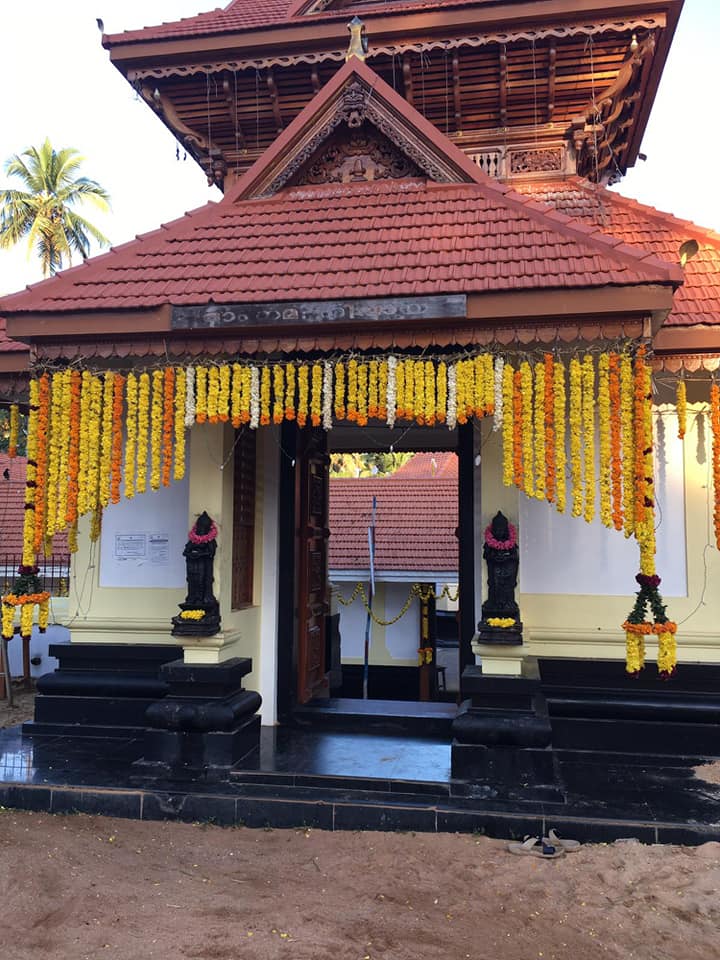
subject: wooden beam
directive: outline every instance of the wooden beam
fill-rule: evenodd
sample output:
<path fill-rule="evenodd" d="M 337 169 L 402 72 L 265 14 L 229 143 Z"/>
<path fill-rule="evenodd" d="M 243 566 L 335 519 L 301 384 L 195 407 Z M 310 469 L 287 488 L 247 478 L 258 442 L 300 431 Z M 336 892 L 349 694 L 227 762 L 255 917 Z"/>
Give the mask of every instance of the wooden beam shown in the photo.
<path fill-rule="evenodd" d="M 406 53 L 403 57 L 402 65 L 405 94 L 405 98 L 411 106 L 415 107 L 414 100 L 413 83 L 411 63 L 410 54 Z"/>
<path fill-rule="evenodd" d="M 453 89 L 454 111 L 456 131 L 458 134 L 462 134 L 462 114 L 461 91 L 460 80 L 459 53 L 457 49 L 453 52 L 452 63 L 452 75 Z"/>
<path fill-rule="evenodd" d="M 272 67 L 267 70 L 267 83 L 271 100 L 273 115 L 276 123 L 277 133 L 281 133 L 284 128 L 280 106 L 277 85 L 275 80 L 273 68 Z"/>
<path fill-rule="evenodd" d="M 238 148 L 247 153 L 247 147 L 244 135 L 239 121 L 238 114 L 237 100 L 235 90 L 235 77 L 227 73 L 223 77 L 222 84 L 225 95 L 230 120 L 236 139 Z"/>
<path fill-rule="evenodd" d="M 313 64 L 311 68 L 311 82 L 314 94 L 316 94 L 320 91 L 321 87 L 319 76 L 318 68 L 317 64 Z"/>
<path fill-rule="evenodd" d="M 499 109 L 500 127 L 507 127 L 507 50 L 505 45 L 500 46 L 499 63 Z"/>
<path fill-rule="evenodd" d="M 554 110 L 556 71 L 557 48 L 555 40 L 552 40 L 549 45 L 548 52 L 548 77 L 547 100 L 546 123 L 552 122 Z"/>

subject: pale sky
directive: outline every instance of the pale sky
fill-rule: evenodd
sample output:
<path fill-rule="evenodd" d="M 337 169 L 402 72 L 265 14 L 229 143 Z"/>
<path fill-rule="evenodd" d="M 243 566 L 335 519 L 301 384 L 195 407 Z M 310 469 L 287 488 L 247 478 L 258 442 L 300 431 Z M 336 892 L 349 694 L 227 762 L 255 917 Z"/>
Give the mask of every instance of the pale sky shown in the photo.
<path fill-rule="evenodd" d="M 191 160 L 177 162 L 175 139 L 111 64 L 101 45 L 96 19 L 101 16 L 109 33 L 189 16 L 219 4 L 209 0 L 78 0 L 63 4 L 53 0 L 27 0 L 22 5 L 0 0 L 0 35 L 3 39 L 0 73 L 2 108 L 0 130 L 0 162 L 49 136 L 54 147 L 74 146 L 88 159 L 82 172 L 100 182 L 112 196 L 112 213 L 104 217 L 88 206 L 86 212 L 116 246 L 221 195 L 208 187 L 201 169 Z M 716 66 L 720 45 L 720 0 L 687 0 L 642 148 L 648 159 L 638 163 L 619 187 L 620 192 L 720 231 L 720 192 L 717 173 L 720 142 L 716 120 Z M 24 251 L 0 252 L 0 295 L 41 279 L 40 267 Z M 0 186 L 11 185 L 0 171 Z"/>

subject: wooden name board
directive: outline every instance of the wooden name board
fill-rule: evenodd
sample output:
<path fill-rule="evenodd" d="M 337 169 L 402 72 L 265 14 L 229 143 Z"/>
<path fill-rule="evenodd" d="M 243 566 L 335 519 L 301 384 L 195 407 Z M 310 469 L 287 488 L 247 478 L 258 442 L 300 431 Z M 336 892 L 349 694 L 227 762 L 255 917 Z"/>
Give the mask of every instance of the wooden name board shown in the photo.
<path fill-rule="evenodd" d="M 305 324 L 360 322 L 405 321 L 466 318 L 467 302 L 466 294 L 419 297 L 391 298 L 246 304 L 209 304 L 198 306 L 174 306 L 172 313 L 172 329 L 203 329 Z"/>

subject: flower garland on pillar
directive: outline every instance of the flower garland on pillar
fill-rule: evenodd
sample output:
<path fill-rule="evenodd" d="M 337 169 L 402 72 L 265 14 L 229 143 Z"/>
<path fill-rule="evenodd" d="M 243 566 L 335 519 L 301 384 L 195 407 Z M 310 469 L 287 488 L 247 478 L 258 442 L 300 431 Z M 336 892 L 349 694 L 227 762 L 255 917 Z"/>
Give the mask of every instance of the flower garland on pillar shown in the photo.
<path fill-rule="evenodd" d="M 598 409 L 599 431 L 599 479 L 600 501 L 600 519 L 603 525 L 610 528 L 613 522 L 611 501 L 612 485 L 611 460 L 611 408 L 610 385 L 610 359 L 607 353 L 603 353 L 600 357 L 598 363 Z"/>
<path fill-rule="evenodd" d="M 640 549 L 640 571 L 635 578 L 640 587 L 634 606 L 623 625 L 626 635 L 626 670 L 635 677 L 644 666 L 645 650 L 645 637 L 652 633 L 658 636 L 658 670 L 661 677 L 668 679 L 676 670 L 676 624 L 668 619 L 665 606 L 659 591 L 661 580 L 656 571 L 655 562 L 655 516 L 651 374 L 645 355 L 645 348 L 640 346 L 635 360 L 634 379 L 635 472 L 635 533 Z M 653 621 L 645 620 L 648 609 Z"/>
<path fill-rule="evenodd" d="M 594 397 L 595 379 L 595 374 L 592 356 L 585 354 L 582 365 L 582 407 L 584 460 L 583 467 L 584 499 L 584 508 L 583 515 L 586 522 L 591 523 L 595 514 L 595 401 Z"/>
<path fill-rule="evenodd" d="M 557 359 L 553 364 L 553 406 L 555 450 L 555 476 L 556 508 L 558 512 L 564 513 L 566 508 L 566 463 L 567 459 L 566 450 L 566 408 L 567 404 L 566 389 L 566 374 L 564 364 Z"/>
<path fill-rule="evenodd" d="M 17 457 L 17 452 L 19 437 L 19 425 L 20 421 L 19 408 L 18 404 L 11 404 L 10 408 L 9 421 L 8 455 L 11 459 Z"/>
<path fill-rule="evenodd" d="M 546 500 L 546 474 L 547 470 L 546 453 L 546 437 L 545 433 L 546 415 L 545 361 L 539 361 L 534 366 L 534 433 L 535 437 L 534 452 L 535 478 L 535 497 L 540 500 Z"/>
<path fill-rule="evenodd" d="M 617 531 L 621 531 L 623 526 L 622 455 L 621 439 L 622 435 L 622 408 L 621 401 L 619 356 L 615 353 L 611 353 L 608 362 L 608 386 L 610 405 L 610 443 L 612 515 L 612 524 Z"/>
<path fill-rule="evenodd" d="M 582 470 L 581 447 L 582 405 L 582 370 L 580 361 L 574 356 L 570 362 L 570 387 L 569 410 L 570 448 L 572 499 L 571 515 L 576 518 L 582 515 Z"/>
<path fill-rule="evenodd" d="M 543 373 L 544 391 L 543 404 L 544 446 L 545 482 L 545 499 L 550 503 L 555 502 L 556 486 L 556 465 L 554 383 L 555 366 L 552 354 L 544 354 L 543 363 Z"/>

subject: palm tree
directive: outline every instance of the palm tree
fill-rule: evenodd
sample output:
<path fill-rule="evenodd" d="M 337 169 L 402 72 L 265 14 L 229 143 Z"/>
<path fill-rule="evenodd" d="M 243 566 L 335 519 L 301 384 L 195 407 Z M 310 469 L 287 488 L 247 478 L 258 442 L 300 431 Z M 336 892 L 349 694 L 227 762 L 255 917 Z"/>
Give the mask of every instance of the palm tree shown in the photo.
<path fill-rule="evenodd" d="M 84 259 L 89 255 L 91 238 L 103 247 L 110 243 L 99 229 L 72 209 L 73 205 L 88 201 L 104 212 L 109 209 L 109 195 L 96 181 L 77 175 L 84 158 L 73 148 L 54 150 L 48 138 L 40 148 L 32 147 L 6 161 L 5 169 L 8 176 L 21 178 L 26 189 L 0 189 L 0 248 L 10 248 L 27 237 L 29 253 L 34 250 L 39 257 L 44 275 L 55 274 L 66 263 L 71 264 L 73 252 L 79 253 Z"/>

